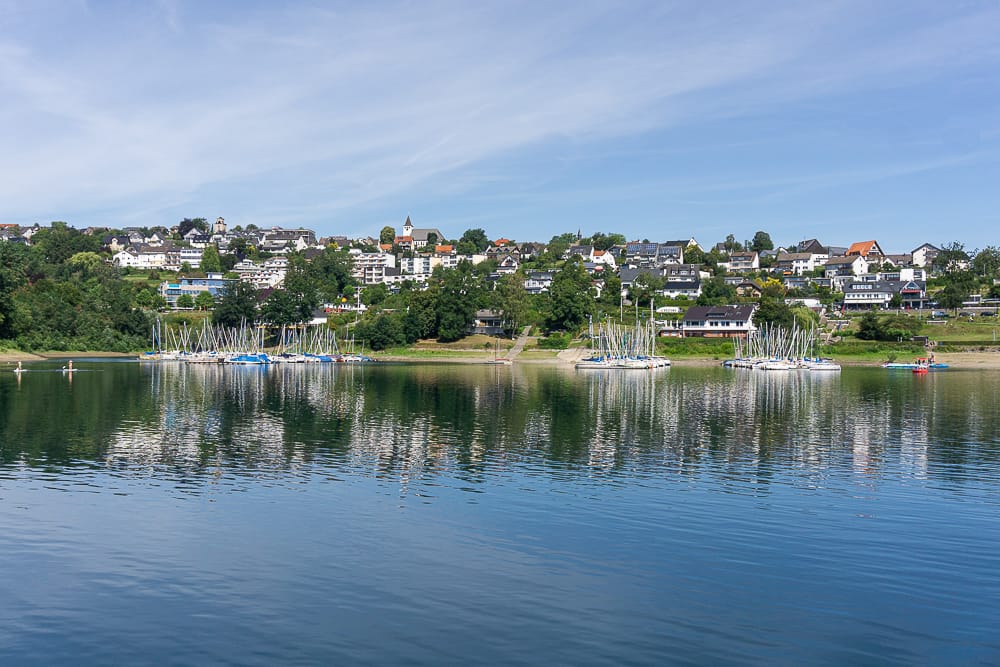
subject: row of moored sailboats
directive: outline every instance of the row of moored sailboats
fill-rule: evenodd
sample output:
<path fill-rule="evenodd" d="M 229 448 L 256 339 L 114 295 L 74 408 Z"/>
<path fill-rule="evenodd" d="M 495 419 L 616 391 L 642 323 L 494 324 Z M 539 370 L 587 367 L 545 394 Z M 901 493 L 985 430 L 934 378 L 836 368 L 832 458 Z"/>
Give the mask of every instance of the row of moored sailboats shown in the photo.
<path fill-rule="evenodd" d="M 815 350 L 817 335 L 815 328 L 804 329 L 794 325 L 790 330 L 770 323 L 765 323 L 745 338 L 734 338 L 735 358 L 724 362 L 723 366 L 731 368 L 746 368 L 770 371 L 781 371 L 804 370 L 820 372 L 835 372 L 841 370 L 841 366 L 831 359 L 817 356 Z"/>
<path fill-rule="evenodd" d="M 334 331 L 326 327 L 282 328 L 277 345 L 268 350 L 264 347 L 265 328 L 245 324 L 238 328 L 214 327 L 205 319 L 201 329 L 195 331 L 185 324 L 177 330 L 165 329 L 159 319 L 154 326 L 152 335 L 153 349 L 141 355 L 138 360 L 145 362 L 179 362 L 195 364 L 267 365 L 281 363 L 303 364 L 314 363 L 359 363 L 375 361 L 372 357 L 353 350 L 353 339 L 349 342 L 347 351 L 341 349 Z"/>
<path fill-rule="evenodd" d="M 668 367 L 672 363 L 666 358 L 655 354 L 655 346 L 657 331 L 654 320 L 650 319 L 644 326 L 638 322 L 633 326 L 627 326 L 609 321 L 599 325 L 595 333 L 592 321 L 589 330 L 592 345 L 591 356 L 576 363 L 576 369 L 599 370 L 611 369 L 630 370 L 645 370 Z"/>

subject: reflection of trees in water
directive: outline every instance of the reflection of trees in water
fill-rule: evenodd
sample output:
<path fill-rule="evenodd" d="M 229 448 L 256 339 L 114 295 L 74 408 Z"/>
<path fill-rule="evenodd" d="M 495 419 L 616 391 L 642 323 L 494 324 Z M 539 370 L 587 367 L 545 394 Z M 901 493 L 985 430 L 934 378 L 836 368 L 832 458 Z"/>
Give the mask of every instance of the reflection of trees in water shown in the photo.
<path fill-rule="evenodd" d="M 166 468 L 198 474 L 224 470 L 229 474 L 264 476 L 321 464 L 407 480 L 445 472 L 472 485 L 513 465 L 530 472 L 537 466 L 549 475 L 565 466 L 609 475 L 628 466 L 630 474 L 698 474 L 707 470 L 764 481 L 780 466 L 797 466 L 820 477 L 832 466 L 878 475 L 889 461 L 917 474 L 950 474 L 955 465 L 999 457 L 997 378 L 987 373 L 921 378 L 855 370 L 838 375 L 679 368 L 650 372 L 580 373 L 563 369 L 516 367 L 306 365 L 238 368 L 204 365 L 109 365 L 103 372 L 77 377 L 72 388 L 57 374 L 0 384 L 0 416 L 4 417 L 0 454 L 3 461 L 54 462 L 86 461 L 142 471 Z"/>

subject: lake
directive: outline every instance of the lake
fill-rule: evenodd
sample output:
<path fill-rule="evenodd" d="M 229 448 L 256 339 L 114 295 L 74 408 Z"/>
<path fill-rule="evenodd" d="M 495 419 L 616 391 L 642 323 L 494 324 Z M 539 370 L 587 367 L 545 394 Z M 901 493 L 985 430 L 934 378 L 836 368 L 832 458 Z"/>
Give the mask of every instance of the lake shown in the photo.
<path fill-rule="evenodd" d="M 6 368 L 0 374 L 0 660 L 5 664 L 566 664 L 570 665 L 753 664 L 999 664 L 1000 654 L 1000 372 L 951 370 L 923 376 L 874 368 L 847 368 L 841 374 L 777 373 L 681 366 L 652 372 L 584 373 L 546 366 L 341 365 L 232 368 L 78 359 L 71 378 L 54 363 L 33 364 L 19 379 Z"/>

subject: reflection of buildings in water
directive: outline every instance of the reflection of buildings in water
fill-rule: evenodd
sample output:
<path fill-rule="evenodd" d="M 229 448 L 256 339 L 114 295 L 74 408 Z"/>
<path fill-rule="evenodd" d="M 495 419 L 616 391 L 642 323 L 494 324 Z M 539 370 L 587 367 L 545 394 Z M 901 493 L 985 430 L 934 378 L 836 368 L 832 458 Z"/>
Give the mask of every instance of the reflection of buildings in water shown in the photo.
<path fill-rule="evenodd" d="M 775 448 L 783 449 L 782 458 L 792 457 L 802 464 L 821 465 L 821 452 L 828 448 L 836 417 L 833 409 L 834 397 L 840 388 L 838 378 L 803 372 L 764 372 L 740 369 L 705 371 L 696 377 L 678 377 L 674 375 L 661 378 L 647 397 L 635 397 L 640 405 L 648 402 L 655 406 L 656 421 L 652 422 L 657 439 L 663 443 L 663 454 L 676 461 L 694 463 L 708 456 L 722 463 L 731 462 L 758 463 L 772 456 Z M 607 400 L 616 400 L 617 391 L 607 393 Z"/>
<path fill-rule="evenodd" d="M 528 367 L 394 368 L 318 365 L 275 366 L 269 369 L 160 364 L 140 367 L 149 377 L 157 413 L 141 423 L 122 425 L 109 451 L 109 457 L 154 465 L 162 463 L 200 469 L 220 457 L 259 469 L 284 469 L 308 463 L 318 450 L 326 450 L 345 464 L 381 476 L 398 476 L 404 490 L 414 480 L 448 471 L 472 478 L 486 470 L 538 459 L 585 465 L 597 471 L 611 471 L 629 462 L 641 461 L 681 473 L 711 467 L 736 467 L 760 478 L 774 473 L 767 468 L 773 460 L 819 471 L 838 459 L 864 476 L 879 472 L 898 451 L 899 463 L 917 474 L 926 474 L 931 429 L 948 414 L 944 397 L 932 395 L 923 400 L 874 382 L 868 388 L 860 375 L 711 369 L 665 369 L 656 372 L 583 374 Z M 976 397 L 968 423 L 996 432 L 982 415 L 997 408 L 997 399 Z"/>
<path fill-rule="evenodd" d="M 122 425 L 109 448 L 109 459 L 154 465 L 161 464 L 199 469 L 219 460 L 239 459 L 240 468 L 283 469 L 300 465 L 305 459 L 298 446 L 287 447 L 284 421 L 281 414 L 273 414 L 264 408 L 273 388 L 279 395 L 285 393 L 279 376 L 259 367 L 230 367 L 222 365 L 190 365 L 178 363 L 140 365 L 141 371 L 149 375 L 151 396 L 158 412 L 141 423 L 127 423 Z"/>
<path fill-rule="evenodd" d="M 580 376 L 580 380 L 587 383 L 587 404 L 592 422 L 588 463 L 592 467 L 610 470 L 635 451 L 635 443 L 642 440 L 642 434 L 661 418 L 656 409 L 655 392 L 658 378 L 668 373 L 668 368 L 651 371 L 636 372 L 625 370 L 601 371 Z"/>

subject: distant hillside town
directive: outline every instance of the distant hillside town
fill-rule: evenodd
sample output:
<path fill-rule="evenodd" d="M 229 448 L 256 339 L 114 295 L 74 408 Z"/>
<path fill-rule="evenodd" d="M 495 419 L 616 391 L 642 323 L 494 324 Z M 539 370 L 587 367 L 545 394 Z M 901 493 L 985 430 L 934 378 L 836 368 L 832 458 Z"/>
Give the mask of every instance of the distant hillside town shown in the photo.
<path fill-rule="evenodd" d="M 692 236 L 663 240 L 630 240 L 621 232 L 561 233 L 546 241 L 488 237 L 483 229 L 466 229 L 460 236 L 433 226 L 417 227 L 408 215 L 398 229 L 387 225 L 378 236 L 318 236 L 313 229 L 230 225 L 225 219 L 186 218 L 173 227 L 75 228 L 65 223 L 26 226 L 0 224 L 0 252 L 22 267 L 7 282 L 0 306 L 0 339 L 28 335 L 28 325 L 13 326 L 20 313 L 45 312 L 44 278 L 93 277 L 101 265 L 132 282 L 125 297 L 134 308 L 160 310 L 211 309 L 224 320 L 223 296 L 243 294 L 252 300 L 240 317 L 275 323 L 322 321 L 323 313 L 351 311 L 393 314 L 395 329 L 400 329 L 400 307 L 408 314 L 423 298 L 407 297 L 393 301 L 394 295 L 426 293 L 431 302 L 419 326 L 412 324 L 412 338 L 446 330 L 450 339 L 468 333 L 510 333 L 516 323 L 536 323 L 548 330 L 576 330 L 590 318 L 615 312 L 623 318 L 626 307 L 655 309 L 662 317 L 661 335 L 743 336 L 760 321 L 789 315 L 768 310 L 771 303 L 835 313 L 891 309 L 968 308 L 970 313 L 995 311 L 1000 299 L 1000 250 L 993 247 L 967 251 L 961 242 L 923 243 L 907 252 L 888 252 L 878 239 L 805 239 L 786 246 L 776 245 L 765 230 L 740 243 L 732 233 L 723 240 L 705 244 Z M 453 313 L 441 303 L 460 302 Z M 22 255 L 2 250 L 24 246 Z M 44 315 L 29 318 L 36 325 Z"/>
<path fill-rule="evenodd" d="M 462 238 L 450 240 L 439 228 L 416 228 L 408 215 L 397 235 L 396 229 L 384 228 L 381 238 L 337 236 L 318 237 L 312 229 L 249 226 L 230 228 L 222 216 L 210 224 L 203 219 L 187 219 L 174 227 L 108 229 L 91 227 L 79 231 L 86 235 L 99 236 L 107 261 L 118 267 L 143 271 L 197 273 L 208 250 L 212 256 L 211 273 L 230 273 L 262 290 L 282 287 L 290 254 L 298 253 L 307 259 L 329 246 L 345 249 L 352 260 L 352 276 L 359 284 L 395 286 L 409 280 L 423 287 L 436 268 L 453 268 L 465 260 L 474 265 L 494 261 L 493 277 L 514 274 L 545 259 L 544 268 L 525 272 L 524 289 L 532 295 L 547 292 L 560 261 L 577 258 L 591 277 L 597 295 L 605 288 L 605 278 L 613 273 L 620 279 L 622 296 L 628 300 L 638 282 L 658 296 L 696 299 L 703 294 L 706 280 L 719 275 L 740 293 L 759 292 L 763 279 L 779 280 L 788 290 L 823 288 L 843 294 L 842 308 L 855 310 L 885 307 L 898 300 L 905 308 L 923 308 L 928 303 L 926 280 L 934 270 L 968 269 L 973 257 L 962 248 L 948 247 L 947 264 L 935 263 L 943 248 L 929 242 L 904 253 L 888 254 L 876 239 L 837 245 L 810 238 L 787 247 L 774 246 L 768 234 L 759 231 L 752 241 L 740 243 L 732 238 L 705 247 L 693 237 L 662 241 L 627 241 L 619 234 L 600 234 L 584 239 L 581 233 L 557 236 L 548 243 L 536 241 L 518 242 L 505 238 L 489 240 L 481 230 L 470 230 Z M 26 228 L 0 224 L 0 241 L 30 245 L 32 237 L 43 227 L 37 224 Z M 220 256 L 237 258 L 230 266 L 215 266 Z"/>

